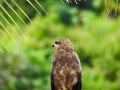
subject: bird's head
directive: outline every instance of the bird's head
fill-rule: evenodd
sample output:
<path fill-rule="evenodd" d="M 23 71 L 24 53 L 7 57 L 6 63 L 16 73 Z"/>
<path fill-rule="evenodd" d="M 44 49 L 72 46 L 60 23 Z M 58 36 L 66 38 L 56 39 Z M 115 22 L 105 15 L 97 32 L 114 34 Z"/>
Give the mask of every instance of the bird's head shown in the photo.
<path fill-rule="evenodd" d="M 66 48 L 64 47 L 71 48 L 72 50 L 72 45 L 69 39 L 65 38 L 62 38 L 57 40 L 53 43 L 52 47 L 59 48 Z"/>

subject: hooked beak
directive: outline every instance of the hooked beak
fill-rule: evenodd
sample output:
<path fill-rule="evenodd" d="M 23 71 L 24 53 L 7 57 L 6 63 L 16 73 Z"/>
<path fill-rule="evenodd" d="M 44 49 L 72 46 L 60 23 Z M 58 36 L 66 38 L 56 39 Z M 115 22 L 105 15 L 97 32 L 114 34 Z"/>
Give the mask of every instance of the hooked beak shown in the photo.
<path fill-rule="evenodd" d="M 54 43 L 53 45 L 52 43 L 52 47 L 55 47 Z"/>

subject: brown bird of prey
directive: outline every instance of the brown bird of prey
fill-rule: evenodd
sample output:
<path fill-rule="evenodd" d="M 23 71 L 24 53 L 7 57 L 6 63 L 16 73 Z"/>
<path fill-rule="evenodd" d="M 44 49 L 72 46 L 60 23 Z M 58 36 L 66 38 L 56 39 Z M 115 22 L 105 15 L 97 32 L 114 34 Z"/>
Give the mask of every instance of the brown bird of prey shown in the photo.
<path fill-rule="evenodd" d="M 54 58 L 52 66 L 51 75 L 51 90 L 82 90 L 82 82 L 81 67 L 80 60 L 76 52 L 74 51 L 73 50 L 71 42 L 67 39 L 65 38 L 61 38 L 63 39 L 59 39 L 54 42 L 52 46 L 56 48 L 55 55 L 54 53 Z"/>

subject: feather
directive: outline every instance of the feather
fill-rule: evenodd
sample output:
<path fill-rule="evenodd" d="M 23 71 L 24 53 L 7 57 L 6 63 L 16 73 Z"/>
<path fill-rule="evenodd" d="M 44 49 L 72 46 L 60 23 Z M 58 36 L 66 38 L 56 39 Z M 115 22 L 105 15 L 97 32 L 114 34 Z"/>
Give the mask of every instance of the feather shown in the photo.
<path fill-rule="evenodd" d="M 52 64 L 51 79 L 51 90 L 82 90 L 82 80 L 81 65 L 80 60 L 76 52 L 73 51 L 71 42 L 67 39 L 61 39 L 57 40 L 54 44 L 57 44 L 55 55 L 54 54 L 54 59 Z M 56 45 L 53 45 L 55 46 L 56 46 Z"/>

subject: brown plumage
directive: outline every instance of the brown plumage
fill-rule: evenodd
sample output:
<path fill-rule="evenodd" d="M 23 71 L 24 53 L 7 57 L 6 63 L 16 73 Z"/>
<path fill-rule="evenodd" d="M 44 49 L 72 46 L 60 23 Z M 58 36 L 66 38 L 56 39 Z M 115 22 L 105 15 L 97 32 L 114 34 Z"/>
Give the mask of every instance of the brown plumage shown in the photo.
<path fill-rule="evenodd" d="M 78 56 L 77 53 L 76 53 L 73 51 L 71 42 L 67 39 L 65 38 L 61 38 L 63 39 L 60 39 L 54 42 L 53 47 L 56 47 L 56 52 L 55 50 L 54 58 L 52 66 L 51 75 L 51 90 L 81 90 L 82 86 L 82 82 L 81 69 L 80 61 Z"/>

